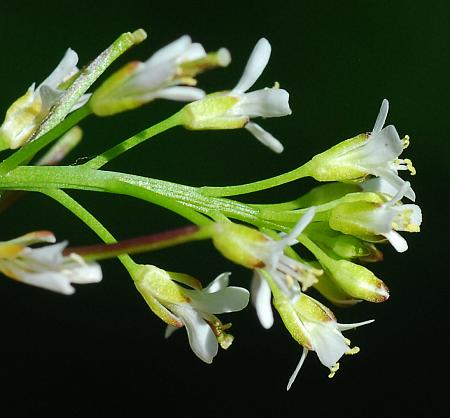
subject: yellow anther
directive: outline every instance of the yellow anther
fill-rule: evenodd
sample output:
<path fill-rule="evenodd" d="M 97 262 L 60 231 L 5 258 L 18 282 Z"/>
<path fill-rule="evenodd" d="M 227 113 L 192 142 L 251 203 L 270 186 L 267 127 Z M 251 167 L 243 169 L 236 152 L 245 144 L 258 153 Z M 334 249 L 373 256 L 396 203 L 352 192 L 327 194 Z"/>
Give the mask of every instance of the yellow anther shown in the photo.
<path fill-rule="evenodd" d="M 279 89 L 280 87 L 280 83 L 279 82 L 275 82 L 273 88 L 274 89 Z"/>
<path fill-rule="evenodd" d="M 330 374 L 328 376 L 330 379 L 333 378 L 336 373 L 339 369 L 339 363 L 336 363 L 335 365 L 330 368 Z"/>
<path fill-rule="evenodd" d="M 410 139 L 409 135 L 405 135 L 404 138 L 402 138 L 403 145 L 403 149 L 406 149 L 410 144 Z"/>
<path fill-rule="evenodd" d="M 409 224 L 405 226 L 405 230 L 408 232 L 420 232 L 420 226 L 415 224 Z"/>
<path fill-rule="evenodd" d="M 286 283 L 289 288 L 292 288 L 294 281 L 293 277 L 291 275 L 287 274 L 285 276 Z"/>
<path fill-rule="evenodd" d="M 344 340 L 347 345 L 350 346 L 351 345 L 351 341 L 347 338 L 344 339 L 346 340 Z"/>
<path fill-rule="evenodd" d="M 410 171 L 411 175 L 415 175 L 416 174 L 416 170 L 412 163 L 413 162 L 409 159 L 404 159 L 404 163 L 406 164 L 408 170 Z"/>
<path fill-rule="evenodd" d="M 354 347 L 349 349 L 350 350 L 345 353 L 347 355 L 354 355 L 360 352 L 360 348 L 357 346 Z"/>

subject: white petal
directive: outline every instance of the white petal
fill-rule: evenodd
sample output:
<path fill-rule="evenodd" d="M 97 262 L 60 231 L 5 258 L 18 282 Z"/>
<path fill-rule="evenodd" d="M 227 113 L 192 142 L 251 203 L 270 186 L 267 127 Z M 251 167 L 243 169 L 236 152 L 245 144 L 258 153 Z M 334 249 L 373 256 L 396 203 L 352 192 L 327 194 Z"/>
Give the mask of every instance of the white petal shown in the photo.
<path fill-rule="evenodd" d="M 50 87 L 46 85 L 44 85 L 39 89 L 39 93 L 42 101 L 42 111 L 45 112 L 49 111 L 51 107 L 55 105 L 63 94 L 63 91 Z"/>
<path fill-rule="evenodd" d="M 202 99 L 205 95 L 204 91 L 198 88 L 187 86 L 173 86 L 175 87 L 170 87 L 157 91 L 153 93 L 153 97 L 158 98 L 177 101 L 187 102 L 194 101 Z"/>
<path fill-rule="evenodd" d="M 162 48 L 157 51 L 145 62 L 146 64 L 157 65 L 175 60 L 185 52 L 192 42 L 190 36 L 184 35 Z"/>
<path fill-rule="evenodd" d="M 363 154 L 369 165 L 377 166 L 381 164 L 394 161 L 403 151 L 403 145 L 398 134 L 398 133 L 393 125 L 389 125 L 378 132 L 371 134 L 369 139 L 363 146 Z"/>
<path fill-rule="evenodd" d="M 361 321 L 363 322 L 344 324 L 336 323 L 338 330 L 343 331 L 344 331 L 358 327 L 369 324 L 374 322 L 375 320 L 371 319 L 373 320 Z"/>
<path fill-rule="evenodd" d="M 306 322 L 305 325 L 310 334 L 314 349 L 316 352 L 322 364 L 331 369 L 349 349 L 349 347 L 346 342 L 346 338 L 334 326 L 335 324 L 324 323 L 326 324 L 318 323 L 310 323 Z"/>
<path fill-rule="evenodd" d="M 215 335 L 210 327 L 196 311 L 189 307 L 184 307 L 181 309 L 177 309 L 179 315 L 186 328 L 190 345 L 192 350 L 200 359 L 209 364 L 211 363 L 218 351 L 218 344 Z"/>
<path fill-rule="evenodd" d="M 82 95 L 76 104 L 71 108 L 71 112 L 72 112 L 78 109 L 84 105 L 88 102 L 92 94 L 86 94 Z"/>
<path fill-rule="evenodd" d="M 386 233 L 381 234 L 386 237 L 397 252 L 404 252 L 408 249 L 408 245 L 405 239 L 397 232 L 393 230 Z"/>
<path fill-rule="evenodd" d="M 64 256 L 63 258 L 62 252 L 67 245 L 67 241 L 63 241 L 52 245 L 48 245 L 38 248 L 34 248 L 26 247 L 22 252 L 22 256 L 28 261 L 35 261 L 42 265 L 51 266 L 58 266 L 62 263 Z"/>
<path fill-rule="evenodd" d="M 213 280 L 207 287 L 203 289 L 203 292 L 208 293 L 213 293 L 225 288 L 229 285 L 229 276 L 232 274 L 229 272 L 225 272 L 223 273 L 222 273 Z"/>
<path fill-rule="evenodd" d="M 310 207 L 303 215 L 297 223 L 287 235 L 277 242 L 281 242 L 283 247 L 287 245 L 291 246 L 297 243 L 297 238 L 309 224 L 315 216 L 315 207 Z"/>
<path fill-rule="evenodd" d="M 303 347 L 303 350 L 302 355 L 299 362 L 296 367 L 296 368 L 290 378 L 287 385 L 287 390 L 289 390 L 290 389 L 298 374 L 298 373 L 300 370 L 308 353 L 308 349 L 307 349 Z"/>
<path fill-rule="evenodd" d="M 43 288 L 49 290 L 67 295 L 73 294 L 75 290 L 70 284 L 70 282 L 66 275 L 58 272 L 52 272 L 48 271 L 46 272 L 30 273 L 26 271 L 22 270 L 23 271 L 14 271 L 15 275 L 18 275 L 20 281 L 27 284 Z"/>
<path fill-rule="evenodd" d="M 45 85 L 54 89 L 65 80 L 71 76 L 77 71 L 76 66 L 78 61 L 78 57 L 75 51 L 69 48 L 66 52 L 60 63 L 58 65 L 53 71 L 40 85 L 38 89 Z"/>
<path fill-rule="evenodd" d="M 273 151 L 277 153 L 281 153 L 284 148 L 280 141 L 279 141 L 268 132 L 266 131 L 258 125 L 252 122 L 248 122 L 245 126 L 245 130 L 246 129 L 257 139 L 264 145 L 271 149 Z"/>
<path fill-rule="evenodd" d="M 184 62 L 196 60 L 202 58 L 206 56 L 206 52 L 202 45 L 199 43 L 192 43 L 181 55 L 177 60 L 178 65 L 179 64 Z"/>
<path fill-rule="evenodd" d="M 252 279 L 251 284 L 251 297 L 253 306 L 255 307 L 258 318 L 262 326 L 266 329 L 268 329 L 272 327 L 274 320 L 273 313 L 271 305 L 271 291 L 269 286 L 267 282 L 255 272 Z"/>
<path fill-rule="evenodd" d="M 385 123 L 389 108 L 389 102 L 385 99 L 384 99 L 380 108 L 380 110 L 373 128 L 372 133 L 375 133 L 380 132 L 383 127 Z"/>
<path fill-rule="evenodd" d="M 233 107 L 232 112 L 239 115 L 247 116 L 251 118 L 256 117 L 278 117 L 290 115 L 292 112 L 289 106 L 289 94 L 285 89 L 266 88 L 243 94 L 237 104 Z"/>
<path fill-rule="evenodd" d="M 218 51 L 217 59 L 219 64 L 221 67 L 225 67 L 229 65 L 231 61 L 231 55 L 228 49 L 226 48 L 220 48 Z"/>
<path fill-rule="evenodd" d="M 397 173 L 396 171 L 386 168 L 379 168 L 373 167 L 371 170 L 373 174 L 382 178 L 387 182 L 397 191 L 402 187 L 405 182 Z M 412 186 L 408 186 L 408 187 L 404 193 L 404 196 L 413 201 L 415 201 L 415 193 L 411 187 Z"/>
<path fill-rule="evenodd" d="M 392 197 L 395 196 L 398 191 L 397 188 L 383 178 L 379 177 L 373 177 L 369 179 L 362 182 L 360 186 L 364 192 L 379 192 L 387 195 Z"/>
<path fill-rule="evenodd" d="M 183 292 L 192 299 L 192 304 L 198 311 L 212 314 L 216 314 L 239 311 L 243 309 L 247 306 L 249 299 L 249 291 L 243 288 L 231 286 L 213 293 L 207 293 L 197 290 L 191 290 L 187 289 Z"/>
<path fill-rule="evenodd" d="M 169 325 L 168 324 L 165 330 L 165 335 L 164 333 L 165 338 L 169 338 L 175 331 L 179 329 L 179 328 Z"/>
<path fill-rule="evenodd" d="M 233 90 L 233 91 L 238 92 L 244 92 L 248 90 L 256 81 L 260 76 L 265 68 L 269 60 L 271 52 L 271 48 L 270 44 L 267 39 L 261 38 L 257 43 L 254 48 L 250 56 L 241 78 Z"/>
<path fill-rule="evenodd" d="M 81 264 L 71 263 L 70 265 L 64 266 L 64 271 L 67 275 L 71 283 L 81 284 L 96 283 L 100 282 L 102 279 L 102 272 L 100 264 L 91 262 L 93 263 L 85 263 Z"/>
<path fill-rule="evenodd" d="M 411 211 L 410 218 L 410 222 L 411 224 L 416 226 L 420 226 L 422 222 L 422 214 L 421 210 L 419 206 L 414 204 L 408 204 L 403 206 L 405 207 L 405 208 Z"/>

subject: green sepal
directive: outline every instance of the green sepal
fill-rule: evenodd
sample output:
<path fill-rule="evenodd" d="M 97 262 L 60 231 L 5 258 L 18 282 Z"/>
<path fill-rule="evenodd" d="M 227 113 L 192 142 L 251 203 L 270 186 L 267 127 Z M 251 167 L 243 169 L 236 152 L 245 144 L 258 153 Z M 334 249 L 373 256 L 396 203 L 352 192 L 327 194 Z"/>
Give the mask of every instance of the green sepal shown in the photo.
<path fill-rule="evenodd" d="M 347 158 L 347 154 L 363 145 L 369 138 L 367 132 L 346 140 L 315 156 L 307 163 L 307 171 L 309 175 L 319 181 L 362 181 L 368 175 L 367 171 L 358 165 L 358 161 L 354 161 Z"/>
<path fill-rule="evenodd" d="M 185 128 L 193 130 L 202 130 L 235 129 L 242 128 L 248 121 L 248 117 L 226 116 L 226 112 L 228 111 L 238 102 L 238 98 L 227 94 L 227 92 L 218 92 L 207 95 L 203 99 L 192 102 L 186 105 L 180 112 L 180 119 L 181 123 Z"/>

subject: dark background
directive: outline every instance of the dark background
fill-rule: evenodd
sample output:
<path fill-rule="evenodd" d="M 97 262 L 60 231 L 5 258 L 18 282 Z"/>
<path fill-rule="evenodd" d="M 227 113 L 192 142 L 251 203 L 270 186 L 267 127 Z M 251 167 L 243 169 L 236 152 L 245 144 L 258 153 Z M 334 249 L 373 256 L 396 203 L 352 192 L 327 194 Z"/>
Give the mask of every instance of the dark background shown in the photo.
<path fill-rule="evenodd" d="M 236 341 L 228 351 L 221 351 L 212 365 L 205 365 L 191 353 L 184 331 L 164 340 L 164 324 L 149 311 L 121 265 L 115 260 L 103 262 L 104 278 L 101 284 L 78 287 L 75 296 L 66 297 L 4 279 L 0 281 L 1 374 L 4 388 L 0 393 L 0 417 L 59 417 L 234 416 L 323 416 L 394 417 L 445 416 L 448 369 L 448 297 L 447 214 L 449 141 L 448 136 L 449 3 L 444 1 L 308 1 L 288 2 L 80 2 L 1 2 L 0 12 L 1 65 L 1 114 L 34 81 L 41 82 L 59 61 L 67 47 L 75 49 L 84 65 L 122 33 L 144 27 L 150 38 L 113 64 L 114 69 L 133 58 L 143 60 L 156 50 L 186 32 L 211 51 L 225 45 L 232 52 L 232 65 L 200 76 L 200 85 L 208 91 L 233 88 L 258 37 L 266 36 L 273 46 L 271 62 L 254 88 L 270 87 L 276 80 L 291 93 L 292 116 L 260 122 L 286 145 L 284 154 L 276 155 L 259 144 L 245 131 L 189 132 L 179 129 L 168 132 L 117 159 L 109 168 L 194 185 L 224 185 L 253 181 L 292 169 L 339 141 L 371 129 L 383 98 L 389 99 L 391 107 L 387 122 L 395 124 L 401 135 L 410 134 L 411 146 L 404 154 L 412 159 L 419 174 L 411 180 L 424 216 L 422 233 L 406 236 L 411 248 L 402 255 L 385 246 L 385 261 L 373 269 L 391 289 L 391 300 L 381 305 L 362 304 L 350 310 L 333 309 L 342 323 L 375 318 L 376 323 L 345 334 L 362 350 L 356 357 L 342 359 L 341 369 L 331 381 L 315 354 L 311 353 L 290 392 L 285 391 L 286 382 L 297 363 L 301 351 L 278 320 L 269 332 L 260 327 L 253 309 L 223 317 L 232 321 Z M 72 193 L 104 222 L 117 237 L 127 238 L 186 224 L 183 219 L 147 204 L 127 198 L 85 193 Z M 6 240 L 32 230 L 49 229 L 75 246 L 99 241 L 87 228 L 58 205 L 38 195 L 28 195 L 3 215 L 1 239 Z M 175 112 L 180 104 L 159 101 L 136 111 L 105 119 L 88 118 L 83 125 L 86 137 L 67 162 L 93 155 Z M 189 272 L 207 282 L 223 271 L 233 271 L 232 283 L 248 286 L 250 274 L 220 258 L 209 243 L 200 243 L 140 256 L 136 259 L 171 270 Z M 305 180 L 249 198 L 267 202 L 293 198 L 307 191 L 315 183 Z"/>

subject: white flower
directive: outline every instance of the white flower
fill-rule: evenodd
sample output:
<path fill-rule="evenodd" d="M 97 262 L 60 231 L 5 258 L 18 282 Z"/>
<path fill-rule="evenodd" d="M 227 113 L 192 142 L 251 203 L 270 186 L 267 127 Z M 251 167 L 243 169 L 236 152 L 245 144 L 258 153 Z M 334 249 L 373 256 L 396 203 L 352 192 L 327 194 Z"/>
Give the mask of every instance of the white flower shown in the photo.
<path fill-rule="evenodd" d="M 403 252 L 407 250 L 408 246 L 406 240 L 396 231 L 419 232 L 422 219 L 422 215 L 420 207 L 415 204 L 402 204 L 400 201 L 406 191 L 410 189 L 409 182 L 405 182 L 400 188 L 397 194 L 392 199 L 376 208 L 368 214 L 366 220 L 375 233 L 385 236 L 398 252 Z"/>
<path fill-rule="evenodd" d="M 337 322 L 333 312 L 324 305 L 311 297 L 303 293 L 298 293 L 294 299 L 290 299 L 279 293 L 277 289 L 274 289 L 275 301 L 278 310 L 283 319 L 283 321 L 293 337 L 303 346 L 303 352 L 299 362 L 287 385 L 287 390 L 289 390 L 297 375 L 306 357 L 308 351 L 315 351 L 321 363 L 332 371 L 328 377 L 332 377 L 339 367 L 339 359 L 345 354 L 355 354 L 359 352 L 359 347 L 351 348 L 349 340 L 343 336 L 341 331 L 352 329 L 373 322 L 373 320 L 349 324 L 341 324 Z"/>
<path fill-rule="evenodd" d="M 209 68 L 217 66 L 227 66 L 230 61 L 230 54 L 225 48 L 221 48 L 217 53 L 207 54 L 201 43 L 193 43 L 189 35 L 184 35 L 156 52 L 145 62 L 131 62 L 116 73 L 96 90 L 90 102 L 94 112 L 99 115 L 108 115 L 133 108 L 159 98 L 180 101 L 188 101 L 199 100 L 205 96 L 204 91 L 192 86 L 196 85 L 195 75 Z"/>
<path fill-rule="evenodd" d="M 269 274 L 284 294 L 289 298 L 295 298 L 300 292 L 300 283 L 303 290 L 305 290 L 313 284 L 317 282 L 317 277 L 322 271 L 292 258 L 284 254 L 285 248 L 293 245 L 297 243 L 297 238 L 312 220 L 316 209 L 312 207 L 304 214 L 300 220 L 288 234 L 278 240 L 274 240 L 268 237 L 268 241 L 262 246 L 258 250 L 257 258 L 262 261 L 264 266 L 260 269 L 256 268 L 252 279 L 251 290 L 251 299 L 263 328 L 270 328 L 273 323 L 273 315 L 271 305 L 271 295 L 270 288 L 264 278 L 261 269 Z"/>
<path fill-rule="evenodd" d="M 409 144 L 409 136 L 401 140 L 394 126 L 390 125 L 383 128 L 388 112 L 388 101 L 384 98 L 378 116 L 371 134 L 361 134 L 344 141 L 313 157 L 304 167 L 305 172 L 312 177 L 320 181 L 341 181 L 364 180 L 370 175 L 378 177 L 389 184 L 396 194 L 405 182 L 398 174 L 398 170 L 409 170 L 414 176 L 415 170 L 410 160 L 398 158 L 402 152 Z M 405 194 L 410 200 L 415 200 L 415 194 L 409 184 Z"/>
<path fill-rule="evenodd" d="M 49 111 L 58 101 L 64 92 L 65 88 L 64 84 L 79 71 L 76 65 L 78 61 L 78 57 L 75 51 L 69 48 L 59 64 L 47 78 L 36 88 L 34 82 L 29 88 L 26 94 L 18 99 L 11 105 L 6 114 L 5 119 L 0 128 L 0 148 L 9 148 L 14 149 L 23 145 L 30 137 L 47 115 Z M 90 96 L 89 94 L 84 94 L 77 103 L 70 111 L 74 111 L 86 103 Z"/>
<path fill-rule="evenodd" d="M 234 97 L 238 98 L 238 102 L 227 112 L 227 116 L 234 117 L 244 117 L 250 119 L 256 117 L 262 117 L 264 118 L 290 115 L 292 112 L 289 106 L 289 94 L 286 90 L 277 88 L 266 88 L 246 93 L 253 85 L 260 76 L 265 68 L 269 60 L 271 52 L 271 45 L 265 38 L 261 38 L 256 44 L 245 68 L 242 77 L 229 94 Z M 249 121 L 244 127 L 255 136 L 262 143 L 278 153 L 283 152 L 283 145 L 269 133 L 255 123 Z"/>
<path fill-rule="evenodd" d="M 398 170 L 409 170 L 414 173 L 415 172 L 409 159 L 398 159 L 405 146 L 393 125 L 389 125 L 383 128 L 388 113 L 389 107 L 388 101 L 384 99 L 381 106 L 380 111 L 371 134 L 367 142 L 358 152 L 361 164 L 365 166 L 370 173 L 385 180 L 398 191 L 406 182 L 398 176 Z M 405 196 L 414 201 L 415 199 L 415 194 L 409 184 L 404 194 Z"/>
<path fill-rule="evenodd" d="M 170 336 L 174 330 L 184 326 L 187 331 L 189 343 L 194 353 L 202 360 L 207 363 L 211 363 L 218 350 L 218 341 L 224 349 L 231 345 L 232 337 L 224 332 L 226 328 L 214 314 L 218 314 L 239 311 L 247 306 L 249 299 L 249 292 L 244 288 L 228 286 L 230 273 L 222 273 L 205 288 L 201 289 L 193 278 L 175 273 L 170 273 L 151 265 L 140 266 L 134 276 L 136 286 L 154 313 L 169 324 L 165 332 L 166 337 Z M 177 285 L 175 280 L 192 287 L 191 289 Z"/>
<path fill-rule="evenodd" d="M 363 238 L 365 234 L 376 235 L 381 235 L 388 239 L 395 249 L 399 252 L 407 251 L 408 247 L 406 240 L 396 231 L 419 232 L 422 219 L 422 215 L 420 207 L 415 204 L 404 204 L 400 202 L 404 195 L 410 188 L 409 182 L 405 182 L 400 187 L 397 194 L 384 203 L 374 202 L 357 201 L 340 205 L 331 210 L 329 221 L 331 227 L 346 234 L 361 235 Z M 386 196 L 394 190 L 380 183 L 379 186 L 383 189 Z M 377 186 L 373 183 L 368 186 L 364 186 L 365 189 L 371 189 Z"/>
<path fill-rule="evenodd" d="M 218 337 L 221 330 L 221 324 L 214 315 L 219 314 L 239 311 L 243 309 L 247 306 L 249 298 L 249 293 L 245 288 L 228 286 L 230 273 L 222 273 L 205 288 L 200 290 L 196 289 L 191 290 L 187 289 L 183 289 L 183 293 L 188 296 L 191 302 L 184 304 L 169 304 L 168 308 L 176 315 L 186 328 L 190 347 L 197 356 L 206 363 L 210 364 L 218 351 Z M 173 331 L 178 328 L 168 325 L 166 332 L 166 337 L 170 336 Z"/>
<path fill-rule="evenodd" d="M 45 231 L 32 232 L 16 239 L 0 243 L 0 269 L 5 275 L 22 282 L 64 294 L 73 294 L 75 290 L 70 283 L 82 284 L 99 282 L 103 278 L 100 266 L 94 262 L 85 262 L 78 254 L 63 255 L 63 250 L 67 246 L 67 242 L 44 246 L 37 248 L 31 248 L 27 246 L 36 243 L 55 242 L 55 238 L 52 233 Z"/>
<path fill-rule="evenodd" d="M 191 103 L 185 109 L 183 125 L 190 129 L 234 129 L 244 127 L 261 142 L 277 153 L 283 152 L 283 145 L 275 138 L 261 127 L 250 120 L 256 117 L 264 118 L 285 116 L 292 114 L 289 104 L 289 94 L 286 90 L 275 87 L 262 89 L 247 93 L 259 77 L 265 68 L 269 60 L 271 52 L 271 46 L 267 39 L 261 38 L 255 46 L 250 56 L 241 78 L 235 87 L 230 91 L 208 95 L 203 100 Z"/>
<path fill-rule="evenodd" d="M 326 321 L 315 321 L 302 319 L 303 326 L 306 330 L 312 345 L 312 350 L 316 352 L 319 359 L 323 365 L 329 368 L 331 372 L 329 377 L 333 377 L 339 366 L 338 360 L 345 354 L 355 354 L 360 351 L 358 347 L 350 348 L 350 341 L 342 335 L 341 331 L 344 331 L 374 322 L 370 320 L 357 323 L 345 324 L 338 323 L 333 319 Z M 302 355 L 298 364 L 288 382 L 287 390 L 289 390 L 296 378 L 309 350 L 303 346 Z"/>

